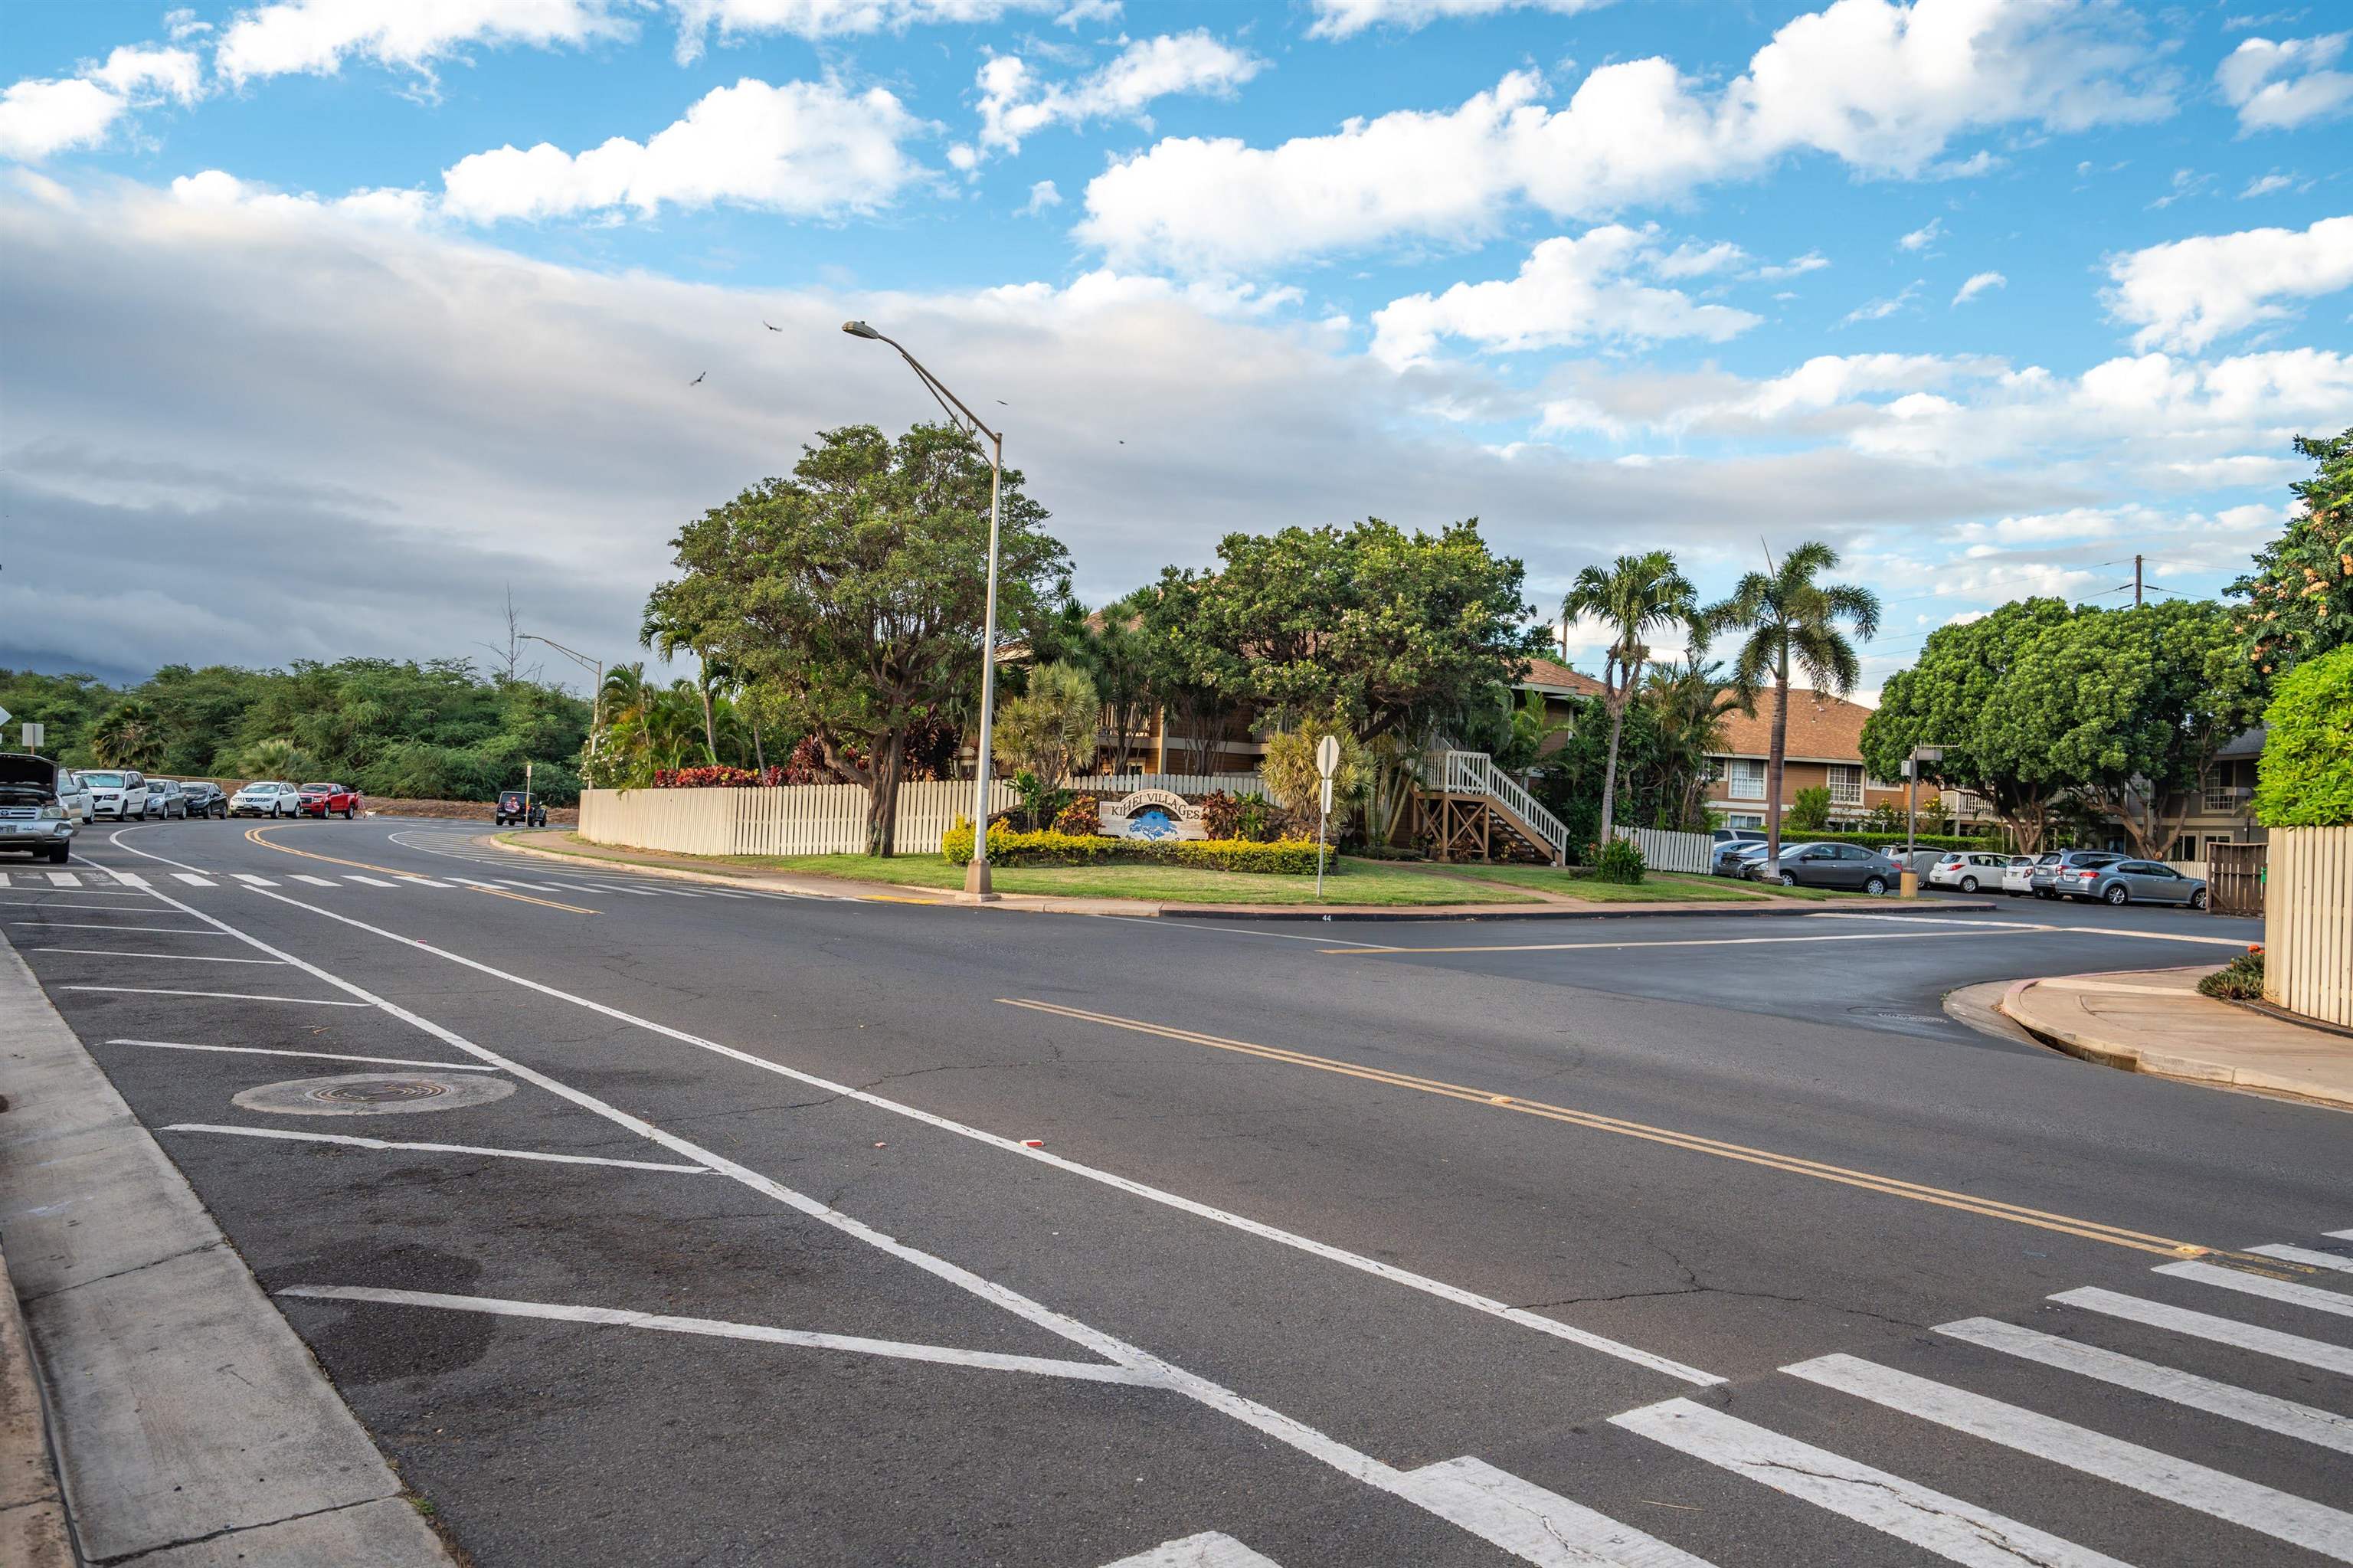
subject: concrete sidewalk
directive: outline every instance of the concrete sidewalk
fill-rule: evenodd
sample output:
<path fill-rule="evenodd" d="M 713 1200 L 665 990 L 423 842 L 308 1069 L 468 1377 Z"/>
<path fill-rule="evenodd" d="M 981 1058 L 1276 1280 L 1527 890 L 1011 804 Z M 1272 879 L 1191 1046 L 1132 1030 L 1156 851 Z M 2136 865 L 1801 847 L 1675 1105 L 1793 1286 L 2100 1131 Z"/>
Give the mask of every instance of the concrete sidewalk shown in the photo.
<path fill-rule="evenodd" d="M 2038 1039 L 2084 1059 L 2127 1070 L 2214 1085 L 2283 1093 L 2353 1109 L 2353 1039 L 2197 993 L 2196 983 L 2221 966 L 2207 965 L 2179 969 L 2070 976 L 2017 981 L 2002 996 L 2000 1012 Z"/>
<path fill-rule="evenodd" d="M 46 1404 L 64 1513 L 81 1560 L 99 1566 L 134 1557 L 143 1568 L 449 1568 L 448 1554 L 404 1495 L 402 1484 L 173 1163 L 112 1087 L 12 948 L 0 940 L 0 1076 L 8 1086 L 8 1108 L 0 1115 L 0 1225 L 14 1289 Z M 6 1499 L 38 1507 L 44 1496 L 20 1411 L 5 1410 Z M 37 1523 L 31 1509 L 13 1506 L 5 1518 Z"/>

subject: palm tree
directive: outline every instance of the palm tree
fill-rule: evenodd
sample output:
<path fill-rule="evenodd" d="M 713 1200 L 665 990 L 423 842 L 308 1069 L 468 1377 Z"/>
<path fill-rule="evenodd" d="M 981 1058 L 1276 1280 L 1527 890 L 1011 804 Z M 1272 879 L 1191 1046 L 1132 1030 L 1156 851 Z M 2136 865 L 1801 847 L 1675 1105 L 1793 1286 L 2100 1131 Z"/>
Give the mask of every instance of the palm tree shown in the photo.
<path fill-rule="evenodd" d="M 1625 710 L 1640 683 L 1650 654 L 1645 640 L 1650 633 L 1678 625 L 1687 628 L 1693 646 L 1704 645 L 1707 628 L 1693 586 L 1681 573 L 1670 552 L 1657 549 L 1636 556 L 1620 556 L 1609 569 L 1588 565 L 1578 574 L 1562 604 L 1563 625 L 1588 616 L 1601 620 L 1613 636 L 1603 665 L 1604 703 L 1611 718 L 1599 818 L 1599 842 L 1606 846 L 1612 838 L 1618 758 Z"/>
<path fill-rule="evenodd" d="M 693 654 L 699 664 L 692 685 L 701 705 L 707 763 L 717 766 L 716 728 L 712 700 L 712 685 L 721 675 L 704 651 L 698 628 L 681 622 L 659 602 L 658 594 L 655 602 L 649 604 L 640 628 L 640 645 L 657 651 L 667 663 L 682 652 Z"/>
<path fill-rule="evenodd" d="M 1664 767 L 1661 781 L 1663 797 L 1672 803 L 1676 825 L 1686 828 L 1702 820 L 1699 800 L 1706 778 L 1707 758 L 1722 749 L 1724 718 L 1744 705 L 1744 695 L 1718 662 L 1704 662 L 1695 651 L 1685 662 L 1652 670 L 1643 690 L 1656 720 L 1657 750 Z M 1753 714 L 1752 697 L 1745 702 Z"/>
<path fill-rule="evenodd" d="M 1813 540 L 1798 546 L 1775 569 L 1744 575 L 1729 599 L 1707 611 L 1710 628 L 1747 632 L 1735 661 L 1734 681 L 1747 705 L 1769 674 L 1775 693 L 1767 777 L 1767 860 L 1778 860 L 1789 687 L 1793 662 L 1814 688 L 1844 698 L 1859 678 L 1859 657 L 1838 623 L 1849 622 L 1858 639 L 1867 641 L 1876 633 L 1881 606 L 1875 594 L 1859 586 L 1817 583 L 1817 576 L 1838 567 L 1840 556 L 1829 545 Z"/>
<path fill-rule="evenodd" d="M 100 720 L 89 737 L 90 749 L 101 766 L 146 771 L 158 766 L 164 751 L 164 736 L 162 723 L 153 707 L 134 699 L 122 702 Z"/>

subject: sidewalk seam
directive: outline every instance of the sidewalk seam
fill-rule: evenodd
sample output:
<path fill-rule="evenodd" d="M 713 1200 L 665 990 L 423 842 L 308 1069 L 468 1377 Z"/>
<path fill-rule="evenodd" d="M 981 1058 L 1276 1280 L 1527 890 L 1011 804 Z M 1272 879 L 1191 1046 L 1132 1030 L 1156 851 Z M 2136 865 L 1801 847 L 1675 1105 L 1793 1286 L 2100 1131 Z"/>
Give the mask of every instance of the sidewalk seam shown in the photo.
<path fill-rule="evenodd" d="M 352 1510 L 375 1507 L 387 1500 L 406 1500 L 407 1495 L 404 1490 L 385 1498 L 370 1498 L 300 1511 L 277 1519 L 236 1525 L 140 1549 L 136 1552 L 103 1559 L 88 1559 L 88 1568 L 118 1568 L 154 1555 L 260 1530 L 271 1529 L 299 1520 L 320 1518 Z"/>

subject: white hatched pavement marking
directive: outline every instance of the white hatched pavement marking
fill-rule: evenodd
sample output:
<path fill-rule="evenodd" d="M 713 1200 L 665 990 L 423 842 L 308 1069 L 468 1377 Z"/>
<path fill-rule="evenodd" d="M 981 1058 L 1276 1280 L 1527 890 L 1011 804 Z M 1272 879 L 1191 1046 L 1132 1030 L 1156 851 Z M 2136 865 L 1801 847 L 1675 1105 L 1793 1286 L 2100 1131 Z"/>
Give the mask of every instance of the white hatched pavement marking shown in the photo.
<path fill-rule="evenodd" d="M 2312 1287 L 2200 1263 L 2179 1263 L 2156 1266 L 2153 1272 L 2194 1281 L 2345 1317 L 2353 1317 L 2353 1297 Z"/>
<path fill-rule="evenodd" d="M 2316 1368 L 2353 1377 L 2353 1350 L 2213 1315 L 2096 1287 L 2084 1287 L 2052 1295 L 2050 1300 Z"/>
<path fill-rule="evenodd" d="M 1507 1547 L 1529 1562 L 1566 1568 L 1710 1568 L 1705 1561 L 1471 1456 L 1429 1465 L 1406 1474 L 1413 1500 L 1489 1541 Z"/>
<path fill-rule="evenodd" d="M 396 883 L 365 875 L 346 874 L 344 880 L 382 888 L 393 888 L 398 886 Z"/>
<path fill-rule="evenodd" d="M 113 874 L 118 882 L 132 887 L 144 888 L 150 885 L 146 879 L 141 874 L 126 871 L 115 871 Z"/>
<path fill-rule="evenodd" d="M 52 872 L 46 874 L 51 885 L 61 887 L 79 887 L 82 885 L 82 879 L 78 874 L 70 872 Z"/>
<path fill-rule="evenodd" d="M 1409 1501 L 1414 1500 L 1408 1475 L 1290 1416 L 949 1261 L 899 1240 L 838 1209 L 520 1063 L 491 1051 L 448 1028 L 175 898 L 161 895 L 165 902 L 356 998 L 453 1047 L 494 1065 L 869 1245 L 1142 1375 L 1141 1381 L 1194 1401 L 1363 1483 Z M 261 895 L 401 944 L 662 1034 L 818 1084 L 818 1080 L 587 1000 L 286 895 L 265 892 Z M 953 1124 L 843 1086 L 827 1086 L 836 1092 L 955 1128 Z M 1676 1364 L 1622 1345 L 1618 1351 L 1665 1368 Z M 1684 1368 L 1691 1381 L 1724 1381 Z M 1580 1331 L 1554 1324 L 1566 1337 L 1585 1338 Z M 1532 1325 L 1549 1321 L 1528 1315 Z"/>
<path fill-rule="evenodd" d="M 283 967 L 279 959 L 223 957 L 206 955 L 176 955 L 130 949 L 88 949 L 62 947 L 39 947 L 29 950 L 88 956 L 122 957 L 162 961 L 190 961 Z"/>
<path fill-rule="evenodd" d="M 337 888 L 340 885 L 328 878 L 310 874 L 292 873 L 289 874 L 292 880 L 324 888 Z"/>
<path fill-rule="evenodd" d="M 481 1064 L 439 1062 L 428 1060 L 207 1044 L 171 1042 L 129 1038 L 110 1039 L 106 1044 L 195 1052 L 259 1054 L 269 1056 L 329 1060 L 383 1065 L 394 1065 L 466 1072 L 494 1072 L 500 1069 Z"/>
<path fill-rule="evenodd" d="M 1276 1563 L 1229 1535 L 1209 1531 L 1164 1543 L 1148 1551 L 1118 1560 L 1104 1568 L 1281 1568 Z"/>
<path fill-rule="evenodd" d="M 266 887 L 279 885 L 275 881 L 252 873 L 232 873 L 231 874 L 236 880 L 250 885 Z"/>
<path fill-rule="evenodd" d="M 446 890 L 450 887 L 450 884 L 408 873 L 399 874 L 402 882 L 409 885 Z"/>
<path fill-rule="evenodd" d="M 1150 1375 L 1116 1363 L 1077 1361 L 769 1327 L 762 1325 L 591 1307 L 362 1287 L 311 1286 L 282 1288 L 279 1296 L 375 1302 L 622 1327 L 823 1349 L 995 1371 L 1018 1372 L 1082 1381 L 1150 1385 Z"/>
<path fill-rule="evenodd" d="M 190 927 L 167 927 L 148 926 L 83 922 L 14 920 L 7 924 L 41 929 L 80 928 L 121 932 L 153 932 L 208 938 L 220 938 L 223 933 Z M 86 912 L 93 907 L 104 908 L 109 906 L 73 906 L 74 912 Z M 137 907 L 142 912 L 152 912 L 152 906 L 126 906 L 126 909 Z"/>
<path fill-rule="evenodd" d="M 2252 1253 L 2320 1268 L 2353 1273 L 2353 1258 L 2343 1255 L 2286 1245 L 2261 1245 L 2245 1249 Z"/>
<path fill-rule="evenodd" d="M 2344 1562 L 2353 1562 L 2353 1514 L 2029 1410 L 1841 1353 L 1786 1366 L 1785 1372 L 2170 1502 Z"/>
<path fill-rule="evenodd" d="M 1971 1568 L 2127 1568 L 2114 1559 L 1964 1501 L 1687 1400 L 1674 1399 L 1611 1417 L 1612 1424 Z"/>
<path fill-rule="evenodd" d="M 1937 1332 L 1971 1343 L 2353 1455 L 2353 1418 L 2075 1341 L 1986 1318 L 1975 1318 L 1937 1326 Z"/>
<path fill-rule="evenodd" d="M 585 1165 L 697 1176 L 711 1173 L 706 1167 L 518 1150 L 418 1141 L 386 1140 L 359 1136 L 295 1131 L 277 1128 L 209 1124 L 171 1124 L 164 1131 L 219 1134 L 283 1141 L 322 1143 L 375 1150 L 418 1151 L 495 1157 L 532 1161 Z"/>
<path fill-rule="evenodd" d="M 211 879 L 199 874 L 185 872 L 176 872 L 172 874 L 174 879 L 190 885 L 204 886 L 213 886 L 217 885 Z"/>
<path fill-rule="evenodd" d="M 2353 1227 L 2327 1233 L 2331 1238 L 2353 1240 Z"/>
<path fill-rule="evenodd" d="M 63 986 L 58 989 L 78 991 L 127 993 L 223 999 L 340 1007 L 366 1007 L 370 1003 L 245 993 L 229 993 L 130 986 L 113 986 L 76 984 Z"/>

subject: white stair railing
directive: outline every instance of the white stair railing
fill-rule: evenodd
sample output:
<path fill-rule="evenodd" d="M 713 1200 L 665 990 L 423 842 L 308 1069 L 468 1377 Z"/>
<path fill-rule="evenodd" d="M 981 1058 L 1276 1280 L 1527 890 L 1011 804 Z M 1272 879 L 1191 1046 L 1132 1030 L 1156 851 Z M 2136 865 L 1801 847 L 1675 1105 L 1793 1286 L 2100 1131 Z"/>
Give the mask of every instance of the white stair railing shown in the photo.
<path fill-rule="evenodd" d="M 1443 755 L 1443 788 L 1447 793 L 1483 795 L 1502 806 L 1543 840 L 1556 865 L 1567 862 L 1570 830 L 1482 752 L 1449 749 Z"/>

